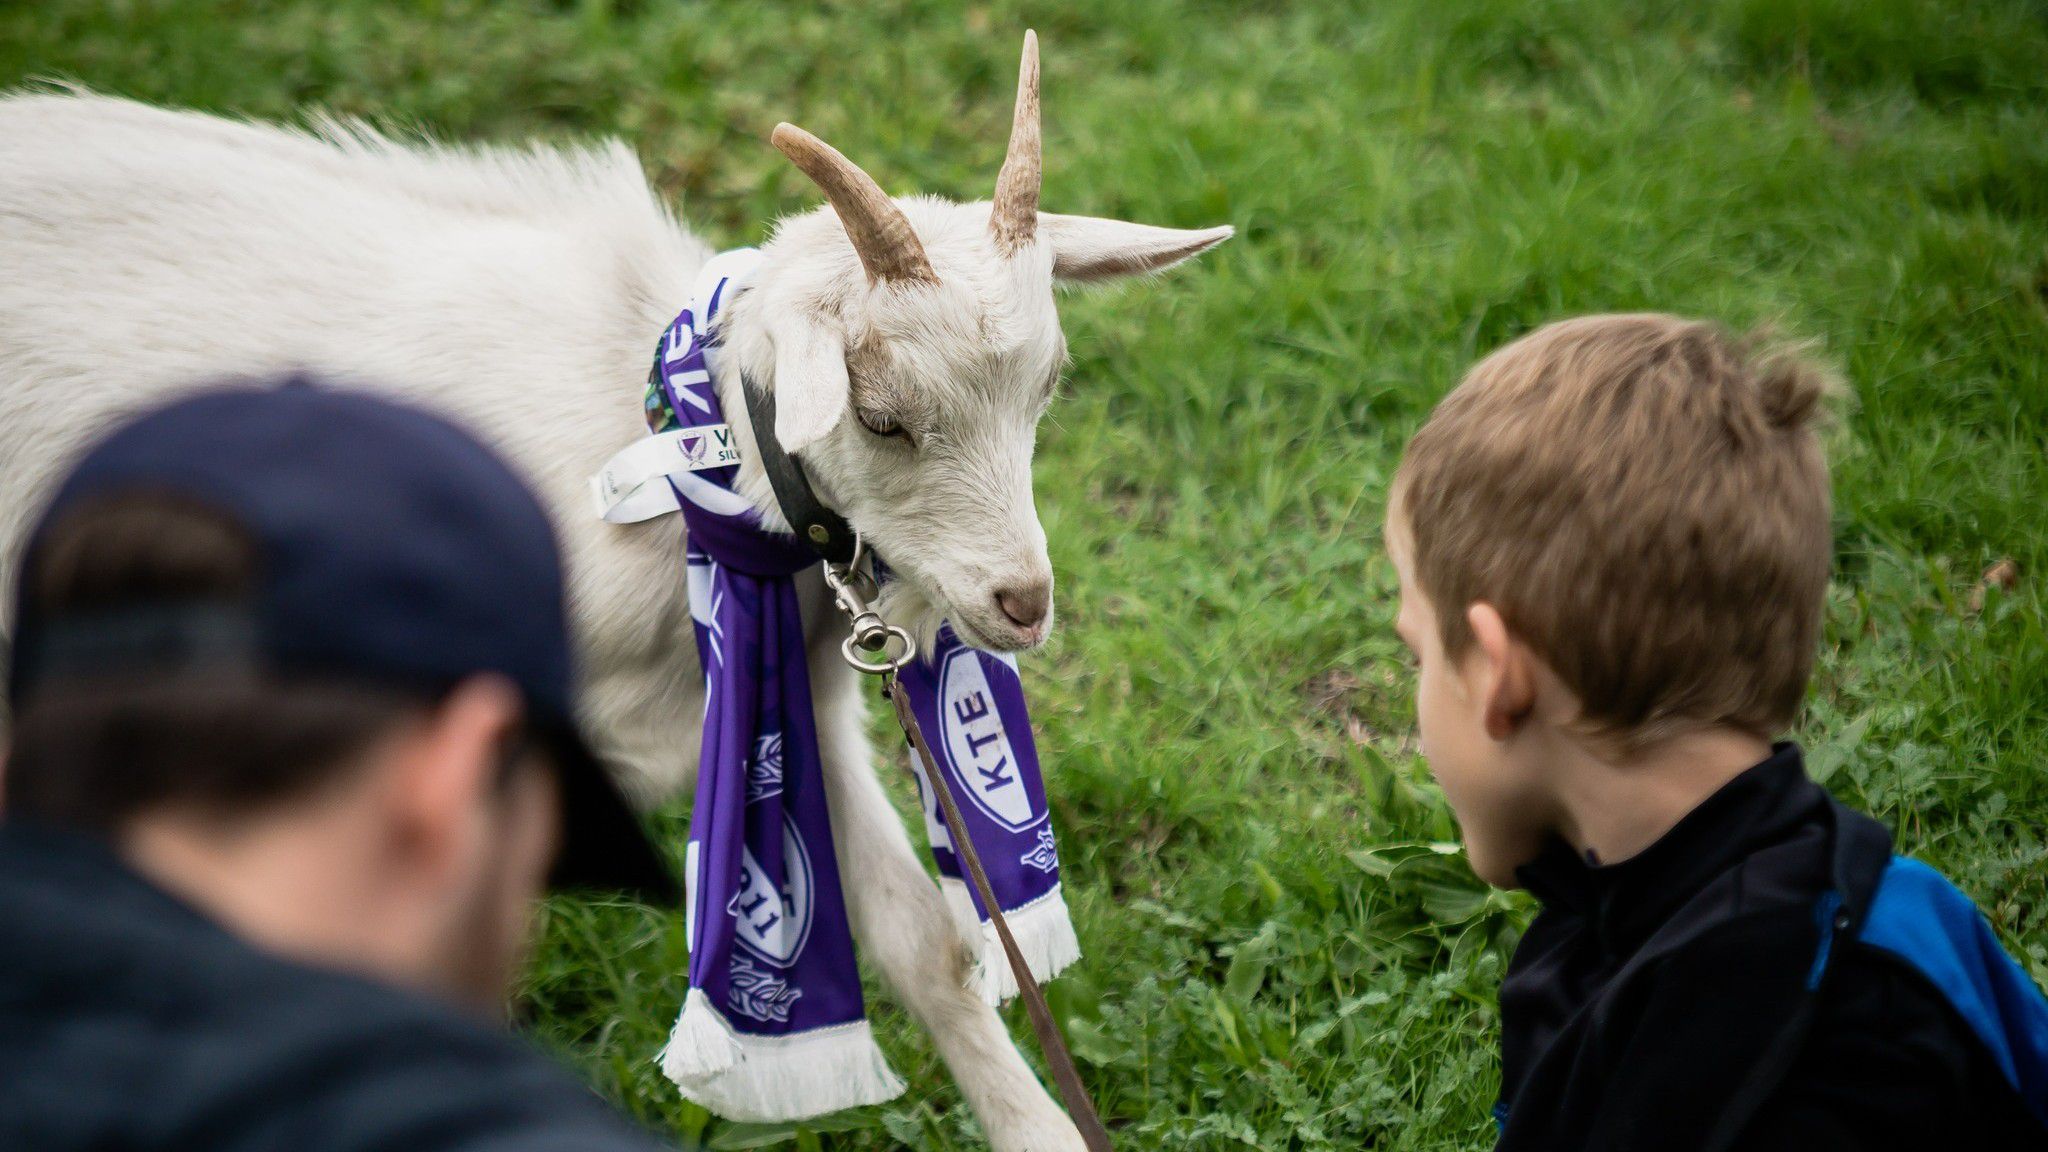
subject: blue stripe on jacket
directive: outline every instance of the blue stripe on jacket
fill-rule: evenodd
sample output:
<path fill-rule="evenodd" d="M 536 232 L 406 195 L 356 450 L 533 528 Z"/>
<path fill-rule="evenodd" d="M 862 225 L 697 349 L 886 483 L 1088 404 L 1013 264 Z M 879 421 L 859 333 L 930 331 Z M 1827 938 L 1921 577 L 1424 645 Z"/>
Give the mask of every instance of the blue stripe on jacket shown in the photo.
<path fill-rule="evenodd" d="M 1894 856 L 1886 867 L 1859 936 L 1862 942 L 1896 955 L 1924 975 L 1954 1006 L 2038 1119 L 2048 1126 L 2048 999 L 2004 949 L 1976 905 L 1937 871 L 1918 861 Z"/>

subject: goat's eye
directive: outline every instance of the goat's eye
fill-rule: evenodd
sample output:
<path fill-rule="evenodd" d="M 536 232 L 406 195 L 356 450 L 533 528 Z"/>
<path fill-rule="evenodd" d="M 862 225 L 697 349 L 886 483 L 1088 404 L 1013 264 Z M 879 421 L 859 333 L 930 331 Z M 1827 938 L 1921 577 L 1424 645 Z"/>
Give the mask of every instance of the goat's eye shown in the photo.
<path fill-rule="evenodd" d="M 911 435 L 896 420 L 881 414 L 868 412 L 856 409 L 856 415 L 862 426 L 875 435 L 888 438 L 898 438 L 910 443 Z"/>

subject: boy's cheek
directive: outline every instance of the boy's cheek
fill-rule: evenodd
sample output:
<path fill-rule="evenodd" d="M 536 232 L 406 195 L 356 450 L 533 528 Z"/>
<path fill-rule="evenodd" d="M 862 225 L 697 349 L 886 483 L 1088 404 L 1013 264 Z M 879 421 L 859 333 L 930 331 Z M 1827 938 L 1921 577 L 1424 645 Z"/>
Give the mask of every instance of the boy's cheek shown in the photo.
<path fill-rule="evenodd" d="M 1475 765 L 1485 759 L 1487 741 L 1483 729 L 1465 715 L 1455 692 L 1438 677 L 1425 672 L 1417 676 L 1417 720 L 1419 749 L 1448 795 L 1457 784 L 1444 778 L 1463 776 L 1467 770 L 1466 765 Z"/>
<path fill-rule="evenodd" d="M 1498 749 L 1482 732 L 1437 729 L 1432 740 L 1431 726 L 1424 725 L 1424 756 L 1454 815 L 1473 870 L 1482 879 L 1498 887 L 1515 887 L 1514 870 L 1536 857 L 1546 836 L 1536 814 L 1544 810 L 1538 798 L 1518 779 L 1512 766 L 1497 755 Z"/>
<path fill-rule="evenodd" d="M 1500 888 L 1520 887 L 1515 871 L 1538 857 L 1550 836 L 1553 807 L 1544 785 L 1499 742 L 1489 735 L 1479 703 L 1454 676 L 1440 674 L 1424 678 L 1418 697 L 1418 724 L 1423 752 L 1455 816 L 1472 870 L 1485 882 Z"/>
<path fill-rule="evenodd" d="M 1545 842 L 1545 833 L 1528 822 L 1526 804 L 1504 806 L 1468 819 L 1460 814 L 1460 826 L 1469 862 L 1476 875 L 1493 886 L 1506 889 L 1521 887 L 1515 871 L 1536 858 Z"/>
<path fill-rule="evenodd" d="M 1452 800 L 1473 871 L 1487 882 L 1503 889 L 1520 887 L 1515 871 L 1537 858 L 1553 833 L 1549 813 L 1553 810 L 1543 790 L 1525 777 L 1521 769 L 1507 759 L 1491 761 L 1476 779 L 1465 781 L 1464 794 Z"/>
<path fill-rule="evenodd" d="M 1483 722 L 1458 686 L 1426 671 L 1417 676 L 1417 714 L 1420 750 L 1452 810 L 1470 864 L 1481 879 L 1498 887 L 1515 887 L 1514 870 L 1534 857 L 1544 841 L 1540 829 L 1533 827 L 1531 813 L 1539 809 L 1485 730 Z"/>

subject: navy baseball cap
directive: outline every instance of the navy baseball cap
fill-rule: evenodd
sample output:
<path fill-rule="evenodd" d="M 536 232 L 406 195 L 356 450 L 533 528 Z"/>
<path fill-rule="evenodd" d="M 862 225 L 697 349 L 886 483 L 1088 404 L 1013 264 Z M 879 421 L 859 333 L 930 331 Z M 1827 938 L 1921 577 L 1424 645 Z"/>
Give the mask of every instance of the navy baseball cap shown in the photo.
<path fill-rule="evenodd" d="M 490 450 L 446 420 L 413 407 L 295 377 L 269 386 L 236 385 L 191 396 L 133 419 L 88 451 L 61 486 L 28 541 L 30 554 L 58 516 L 86 499 L 132 492 L 166 493 L 211 508 L 246 531 L 260 552 L 259 592 L 245 617 L 222 629 L 216 607 L 183 637 L 177 624 L 90 638 L 84 661 L 64 621 L 44 620 L 18 589 L 8 692 L 16 707 L 42 683 L 108 669 L 148 672 L 163 664 L 234 658 L 274 672 L 337 676 L 433 694 L 481 672 L 502 675 L 522 690 L 529 726 L 553 751 L 562 793 L 563 839 L 552 882 L 558 886 L 630 890 L 664 903 L 678 900 L 677 887 L 632 811 L 593 754 L 574 720 L 572 661 L 560 556 L 550 522 L 528 487 Z"/>

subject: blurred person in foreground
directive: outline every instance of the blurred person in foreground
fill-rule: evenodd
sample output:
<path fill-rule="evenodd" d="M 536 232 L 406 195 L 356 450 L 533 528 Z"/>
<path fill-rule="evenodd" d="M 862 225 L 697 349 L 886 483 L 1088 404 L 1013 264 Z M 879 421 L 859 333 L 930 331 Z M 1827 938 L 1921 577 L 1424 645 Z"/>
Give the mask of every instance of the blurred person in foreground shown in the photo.
<path fill-rule="evenodd" d="M 92 449 L 63 484 L 25 545 L 6 687 L 13 717 L 0 822 L 0 1149 L 339 1152 L 360 1149 L 623 1152 L 658 1146 L 503 1027 L 510 984 L 526 952 L 534 903 L 548 881 L 673 899 L 672 882 L 570 719 L 570 659 L 557 546 L 540 505 L 499 459 L 442 419 L 367 396 L 296 382 L 209 392 L 138 418 Z"/>
<path fill-rule="evenodd" d="M 1399 634 L 1418 659 L 1417 711 L 1424 753 L 1456 815 L 1473 870 L 1493 885 L 1530 889 L 1543 908 L 1518 944 L 1501 989 L 1500 1149 L 1904 1149 L 2048 1147 L 2048 1004 L 1967 898 L 1927 865 L 1894 855 L 1888 829 L 1837 802 L 1805 773 L 1799 746 L 1782 738 L 1802 704 L 1819 643 L 1832 554 L 1829 479 L 1815 428 L 1828 378 L 1795 355 L 1759 348 L 1710 324 L 1647 314 L 1584 317 L 1544 327 L 1487 357 L 1444 400 L 1408 446 L 1393 485 L 1386 536 L 1400 582 Z"/>

